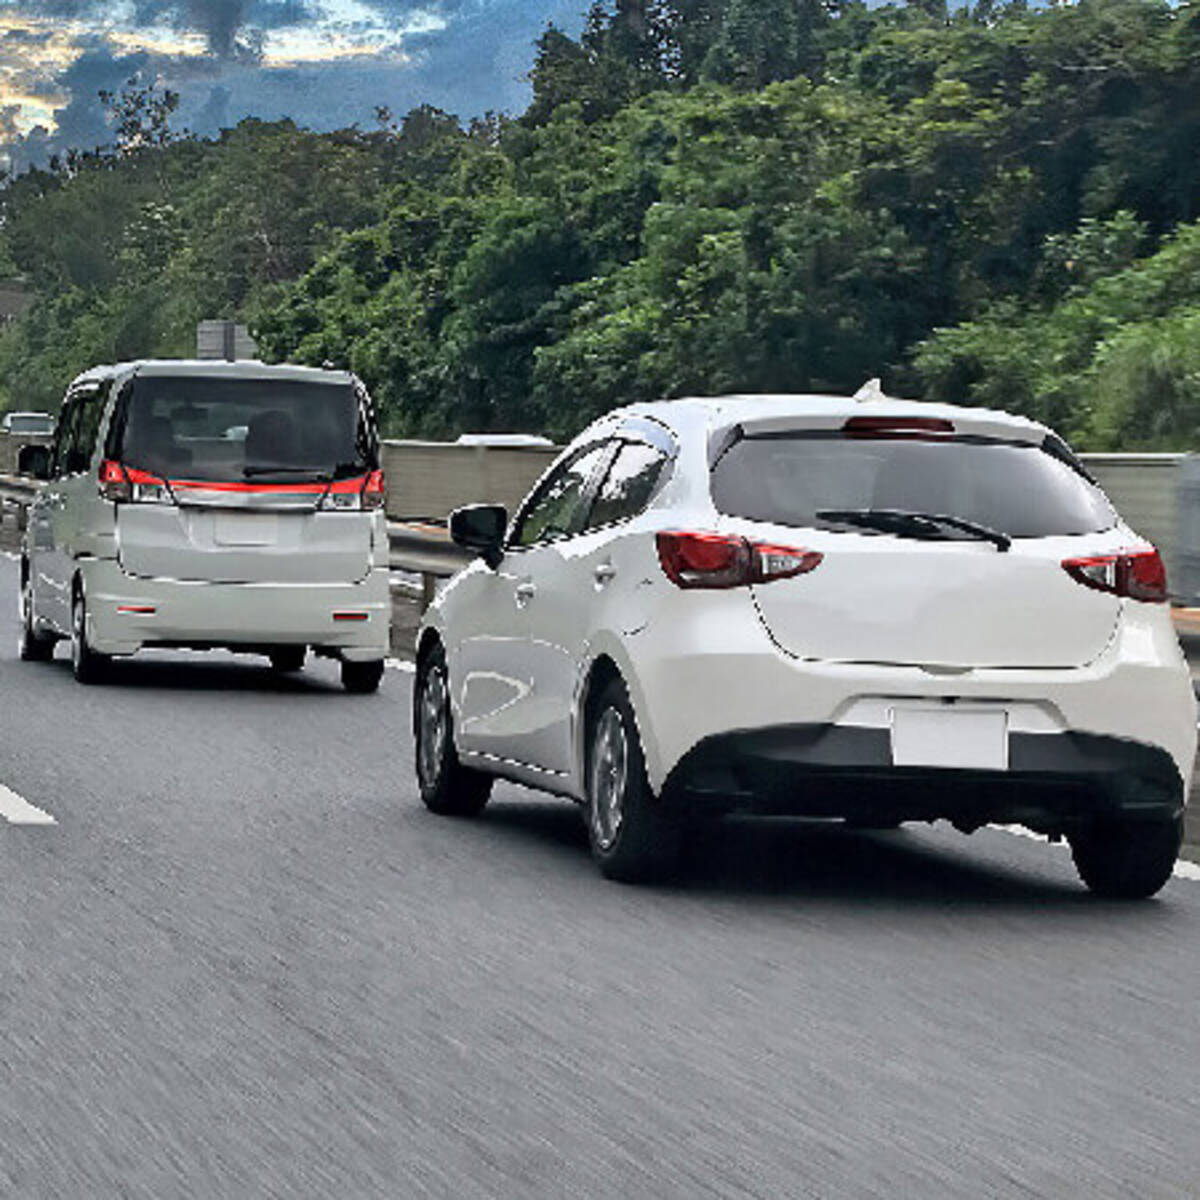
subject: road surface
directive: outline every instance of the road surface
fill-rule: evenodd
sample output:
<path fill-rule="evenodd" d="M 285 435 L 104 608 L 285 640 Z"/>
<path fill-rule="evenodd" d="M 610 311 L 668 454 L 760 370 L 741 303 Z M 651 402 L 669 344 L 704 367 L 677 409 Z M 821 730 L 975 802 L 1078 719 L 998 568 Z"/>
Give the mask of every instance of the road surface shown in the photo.
<path fill-rule="evenodd" d="M 66 665 L 16 661 L 15 562 L 0 559 L 0 813 L 0 842 L 0 1195 L 23 1197 L 1028 1197 L 1182 1197 L 1200 1194 L 1200 882 L 1178 877 L 1154 903 L 1096 902 L 1080 888 L 1065 850 L 993 829 L 968 839 L 940 828 L 875 835 L 783 823 L 730 825 L 697 841 L 682 879 L 671 887 L 635 890 L 603 882 L 590 866 L 579 816 L 569 805 L 504 785 L 483 818 L 467 824 L 427 816 L 415 798 L 406 716 L 412 676 L 392 669 L 378 697 L 346 696 L 330 663 L 281 682 L 255 659 L 161 654 L 119 665 L 109 687 L 76 686 Z"/>

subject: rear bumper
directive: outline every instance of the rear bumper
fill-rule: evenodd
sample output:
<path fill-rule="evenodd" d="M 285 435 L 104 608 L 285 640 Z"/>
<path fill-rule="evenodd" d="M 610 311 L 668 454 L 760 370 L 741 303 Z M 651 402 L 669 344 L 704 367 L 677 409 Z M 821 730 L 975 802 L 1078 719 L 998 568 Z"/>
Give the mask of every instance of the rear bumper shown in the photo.
<path fill-rule="evenodd" d="M 732 812 L 844 818 L 865 823 L 947 819 L 968 830 L 990 823 L 1018 823 L 1046 833 L 1064 832 L 1099 819 L 1153 820 L 1179 816 L 1184 806 L 1184 783 L 1170 755 L 1161 748 L 1111 737 L 1071 732 L 1055 734 L 1011 734 L 1009 741 L 1009 767 L 1005 772 L 894 766 L 888 730 L 812 723 L 730 733 L 707 738 L 681 759 L 669 778 L 666 792 L 693 811 Z"/>
<path fill-rule="evenodd" d="M 88 602 L 89 640 L 98 652 L 123 656 L 151 646 L 218 647 L 247 650 L 289 644 L 327 649 L 350 661 L 385 658 L 388 653 L 391 609 L 388 571 L 373 569 L 362 582 L 342 584 L 232 584 L 134 578 L 112 560 L 93 560 L 80 564 Z M 334 613 L 353 614 L 357 619 L 337 619 Z"/>

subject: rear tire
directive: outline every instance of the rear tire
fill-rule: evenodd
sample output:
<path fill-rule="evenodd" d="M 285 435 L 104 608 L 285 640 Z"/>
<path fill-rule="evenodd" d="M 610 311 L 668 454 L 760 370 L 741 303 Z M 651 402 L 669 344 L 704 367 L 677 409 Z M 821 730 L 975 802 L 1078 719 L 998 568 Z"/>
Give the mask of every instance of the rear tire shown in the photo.
<path fill-rule="evenodd" d="M 341 666 L 341 682 L 346 691 L 353 694 L 370 694 L 378 690 L 384 673 L 384 661 L 381 659 L 362 662 L 342 661 Z"/>
<path fill-rule="evenodd" d="M 307 654 L 307 646 L 283 646 L 271 651 L 269 656 L 272 669 L 278 673 L 285 674 L 298 672 L 303 669 Z"/>
<path fill-rule="evenodd" d="M 72 626 L 71 649 L 72 669 L 75 680 L 81 684 L 92 685 L 104 682 L 111 662 L 111 657 L 96 652 L 91 647 L 87 637 L 87 617 L 86 600 L 81 585 L 75 588 L 72 603 Z"/>
<path fill-rule="evenodd" d="M 1150 897 L 1160 890 L 1170 878 L 1182 843 L 1183 827 L 1182 817 L 1164 820 L 1113 822 L 1097 824 L 1070 837 L 1072 855 L 1080 877 L 1092 892 L 1109 898 L 1140 899 Z"/>
<path fill-rule="evenodd" d="M 644 757 L 632 708 L 624 682 L 616 678 L 606 686 L 589 719 L 586 767 L 586 820 L 592 855 L 602 874 L 610 880 L 632 883 L 654 882 L 667 876 L 677 867 L 681 846 L 681 823 L 651 791 L 645 769 Z"/>
<path fill-rule="evenodd" d="M 19 643 L 19 655 L 22 661 L 37 662 L 47 662 L 52 660 L 56 638 L 38 632 L 35 628 L 32 587 L 32 581 L 27 572 L 22 586 L 20 598 L 22 627 Z"/>
<path fill-rule="evenodd" d="M 453 738 L 453 720 L 445 656 L 438 646 L 419 664 L 414 695 L 414 729 L 416 770 L 421 800 L 430 811 L 443 816 L 470 817 L 478 815 L 488 803 L 493 784 L 492 776 L 464 767 L 459 760 Z"/>

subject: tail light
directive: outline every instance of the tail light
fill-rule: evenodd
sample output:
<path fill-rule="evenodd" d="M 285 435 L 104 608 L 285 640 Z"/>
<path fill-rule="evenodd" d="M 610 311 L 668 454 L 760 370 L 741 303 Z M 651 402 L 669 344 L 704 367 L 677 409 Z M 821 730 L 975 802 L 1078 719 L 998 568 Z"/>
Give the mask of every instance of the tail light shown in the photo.
<path fill-rule="evenodd" d="M 673 583 L 683 589 L 726 589 L 789 578 L 812 571 L 824 558 L 820 553 L 809 550 L 752 542 L 742 537 L 698 532 L 666 531 L 657 533 L 658 556 L 664 572 Z"/>
<path fill-rule="evenodd" d="M 1119 551 L 1113 554 L 1082 557 L 1064 560 L 1061 565 L 1070 576 L 1083 585 L 1103 592 L 1140 601 L 1155 603 L 1167 601 L 1167 585 L 1165 569 L 1158 551 L 1153 547 L 1138 547 Z"/>
<path fill-rule="evenodd" d="M 173 504 L 174 498 L 166 481 L 145 471 L 126 466 L 114 460 L 103 460 L 100 465 L 98 476 L 100 495 L 107 500 L 118 502 Z"/>
<path fill-rule="evenodd" d="M 321 504 L 323 508 L 341 511 L 370 511 L 384 509 L 386 501 L 386 488 L 383 470 L 373 470 L 365 476 L 336 481 L 330 486 Z"/>
<path fill-rule="evenodd" d="M 362 492 L 362 508 L 369 510 L 384 509 L 386 502 L 386 486 L 384 472 L 380 470 L 374 470 L 367 475 Z"/>
<path fill-rule="evenodd" d="M 849 437 L 925 437 L 930 435 L 953 434 L 955 430 L 952 422 L 943 418 L 884 416 L 857 416 L 848 419 L 843 426 L 843 432 Z"/>

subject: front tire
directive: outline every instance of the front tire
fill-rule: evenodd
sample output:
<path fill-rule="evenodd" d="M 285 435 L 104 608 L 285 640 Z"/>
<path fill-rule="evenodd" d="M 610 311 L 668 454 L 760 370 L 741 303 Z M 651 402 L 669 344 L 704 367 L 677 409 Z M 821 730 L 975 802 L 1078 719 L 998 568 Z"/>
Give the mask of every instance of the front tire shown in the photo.
<path fill-rule="evenodd" d="M 1100 896 L 1124 899 L 1141 899 L 1150 897 L 1160 890 L 1170 878 L 1182 843 L 1183 827 L 1182 817 L 1165 820 L 1114 822 L 1095 825 L 1070 837 L 1072 855 L 1080 877 L 1090 890 Z"/>
<path fill-rule="evenodd" d="M 27 569 L 20 593 L 21 619 L 21 632 L 19 644 L 19 656 L 22 661 L 35 662 L 49 662 L 53 657 L 55 638 L 38 632 L 35 625 L 32 580 Z"/>
<path fill-rule="evenodd" d="M 680 822 L 651 791 L 636 723 L 624 682 L 614 679 L 605 689 L 592 712 L 588 730 L 586 818 L 592 857 L 605 877 L 616 881 L 635 883 L 657 881 L 670 873 L 678 863 L 681 839 Z"/>
<path fill-rule="evenodd" d="M 444 653 L 439 646 L 419 666 L 414 693 L 414 726 L 416 770 L 421 799 L 429 810 L 439 815 L 465 817 L 477 816 L 487 804 L 493 784 L 492 776 L 465 767 L 460 763 L 454 743 L 448 677 Z"/>
<path fill-rule="evenodd" d="M 341 682 L 346 691 L 353 694 L 370 694 L 378 690 L 384 673 L 384 661 L 381 659 L 362 662 L 343 660 L 341 664 Z"/>
<path fill-rule="evenodd" d="M 85 596 L 81 586 L 76 588 L 72 602 L 72 620 L 71 653 L 72 669 L 75 680 L 81 684 L 91 685 L 104 682 L 111 662 L 111 657 L 96 652 L 90 645 L 87 634 L 87 613 Z"/>

